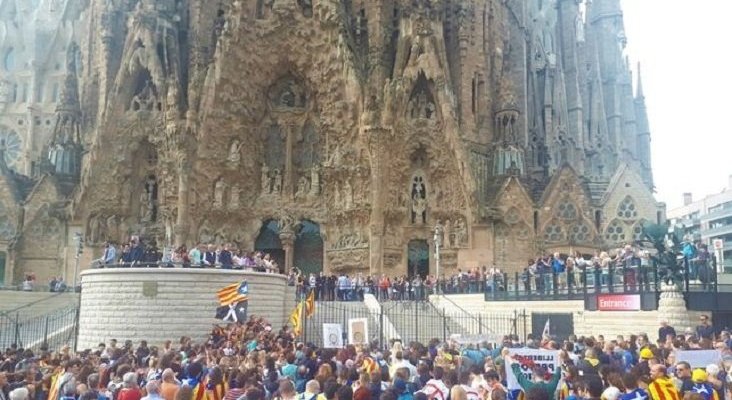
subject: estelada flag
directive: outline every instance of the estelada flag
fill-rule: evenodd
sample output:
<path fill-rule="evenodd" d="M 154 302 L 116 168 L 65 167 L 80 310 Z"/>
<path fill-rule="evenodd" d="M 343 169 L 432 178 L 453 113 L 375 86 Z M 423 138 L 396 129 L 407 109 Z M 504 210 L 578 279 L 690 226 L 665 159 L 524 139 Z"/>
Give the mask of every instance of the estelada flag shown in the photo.
<path fill-rule="evenodd" d="M 315 290 L 311 290 L 310 293 L 307 298 L 305 304 L 305 308 L 307 317 L 310 318 L 314 315 L 315 309 Z"/>
<path fill-rule="evenodd" d="M 378 371 L 379 367 L 377 363 L 370 357 L 365 357 L 362 364 L 363 371 L 369 374 Z"/>
<path fill-rule="evenodd" d="M 217 295 L 221 306 L 226 306 L 248 300 L 248 284 L 245 280 L 241 282 L 232 284 L 224 287 L 218 290 Z"/>
<path fill-rule="evenodd" d="M 301 318 L 303 306 L 303 302 L 299 302 L 295 308 L 292 312 L 289 318 L 289 321 L 293 328 L 293 333 L 294 331 L 295 336 L 299 336 L 301 331 Z"/>

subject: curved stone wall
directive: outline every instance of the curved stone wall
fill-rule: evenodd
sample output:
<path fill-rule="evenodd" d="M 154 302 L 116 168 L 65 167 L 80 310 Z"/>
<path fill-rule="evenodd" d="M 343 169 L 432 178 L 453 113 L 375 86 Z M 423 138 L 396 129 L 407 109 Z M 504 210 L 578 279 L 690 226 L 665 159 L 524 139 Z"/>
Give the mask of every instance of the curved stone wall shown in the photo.
<path fill-rule="evenodd" d="M 286 286 L 286 277 L 280 275 L 229 270 L 201 269 L 116 268 L 87 270 L 82 273 L 82 284 L 78 349 L 94 348 L 101 342 L 114 338 L 121 342 L 130 338 L 136 345 L 141 340 L 147 340 L 150 345 L 159 345 L 169 339 L 175 342 L 182 336 L 188 336 L 199 342 L 207 338 L 213 324 L 222 322 L 213 318 L 218 304 L 216 292 L 226 285 L 245 279 L 249 282 L 249 297 L 248 314 L 262 316 L 272 323 L 274 329 L 279 329 L 284 323 L 294 303 L 294 288 Z"/>

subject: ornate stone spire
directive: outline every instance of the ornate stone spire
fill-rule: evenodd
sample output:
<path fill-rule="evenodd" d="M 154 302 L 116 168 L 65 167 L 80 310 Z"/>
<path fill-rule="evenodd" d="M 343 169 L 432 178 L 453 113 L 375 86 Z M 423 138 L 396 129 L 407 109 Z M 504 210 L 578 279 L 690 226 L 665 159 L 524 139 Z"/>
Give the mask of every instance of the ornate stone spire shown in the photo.
<path fill-rule="evenodd" d="M 79 178 L 80 173 L 82 150 L 80 135 L 80 126 L 81 112 L 78 94 L 78 88 L 76 58 L 78 47 L 75 42 L 69 46 L 67 54 L 67 71 L 59 103 L 56 108 L 56 121 L 52 138 L 48 151 L 48 160 L 51 165 L 51 172 L 60 177 L 70 178 L 75 180 Z"/>

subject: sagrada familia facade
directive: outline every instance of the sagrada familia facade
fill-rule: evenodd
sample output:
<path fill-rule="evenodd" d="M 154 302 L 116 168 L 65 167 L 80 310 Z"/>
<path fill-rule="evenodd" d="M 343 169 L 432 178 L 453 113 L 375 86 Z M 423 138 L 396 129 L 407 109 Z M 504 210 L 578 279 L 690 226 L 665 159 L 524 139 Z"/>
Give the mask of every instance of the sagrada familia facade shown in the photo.
<path fill-rule="evenodd" d="M 664 205 L 654 200 L 649 128 L 639 72 L 634 82 L 624 48 L 626 41 L 620 0 L 0 0 L 0 265 L 0 279 L 10 285 L 32 272 L 40 279 L 61 275 L 70 278 L 77 252 L 75 238 L 83 237 L 82 269 L 100 254 L 103 241 L 125 242 L 132 234 L 157 251 L 195 243 L 231 244 L 241 249 L 269 251 L 283 268 L 295 266 L 307 271 L 383 273 L 390 275 L 435 273 L 435 227 L 441 232 L 441 272 L 495 265 L 509 271 L 520 270 L 529 258 L 549 252 L 589 254 L 635 240 L 644 221 L 661 222 L 665 217 Z"/>

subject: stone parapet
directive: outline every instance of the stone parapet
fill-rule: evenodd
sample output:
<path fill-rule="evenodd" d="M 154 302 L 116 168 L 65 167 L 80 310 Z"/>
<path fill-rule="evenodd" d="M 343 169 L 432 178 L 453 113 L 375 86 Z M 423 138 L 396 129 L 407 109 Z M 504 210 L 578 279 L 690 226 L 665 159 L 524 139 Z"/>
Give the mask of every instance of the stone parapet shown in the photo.
<path fill-rule="evenodd" d="M 82 287 L 78 349 L 95 348 L 98 343 L 114 338 L 119 341 L 130 340 L 136 343 L 146 339 L 150 345 L 160 345 L 166 340 L 176 341 L 182 336 L 187 336 L 198 342 L 205 340 L 213 325 L 222 322 L 213 318 L 218 304 L 216 292 L 224 286 L 245 279 L 249 282 L 248 315 L 264 316 L 273 325 L 273 329 L 278 329 L 286 322 L 287 314 L 294 301 L 294 290 L 286 285 L 286 278 L 281 275 L 253 272 L 211 269 L 177 269 L 120 268 L 87 270 L 82 273 Z"/>

